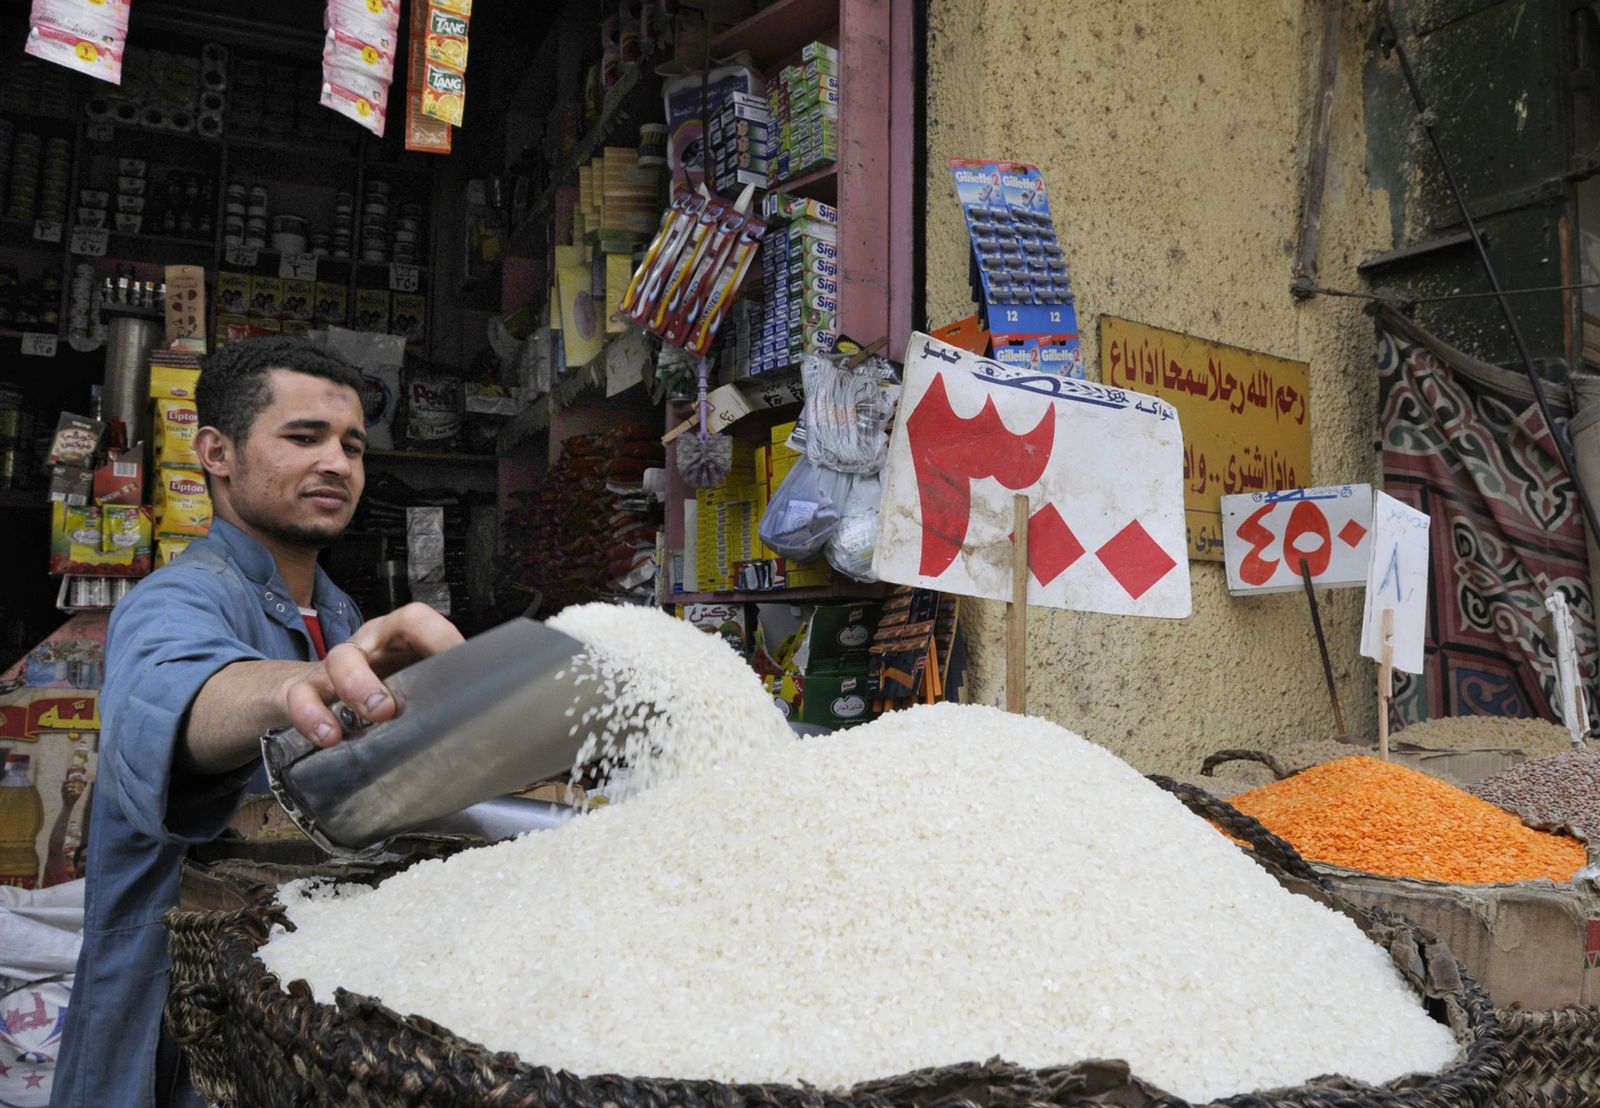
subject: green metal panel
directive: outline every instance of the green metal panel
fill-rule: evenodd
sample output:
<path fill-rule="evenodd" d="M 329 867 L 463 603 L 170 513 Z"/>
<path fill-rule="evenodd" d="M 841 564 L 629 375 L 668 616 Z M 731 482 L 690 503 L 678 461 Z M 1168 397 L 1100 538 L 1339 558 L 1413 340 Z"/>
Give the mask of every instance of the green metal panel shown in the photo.
<path fill-rule="evenodd" d="M 1437 137 L 1487 240 L 1502 285 L 1509 289 L 1564 283 L 1559 225 L 1568 213 L 1573 120 L 1568 84 L 1568 5 L 1560 0 L 1387 0 L 1432 116 Z M 1384 55 L 1374 38 L 1364 77 L 1370 183 L 1388 190 L 1396 248 L 1457 232 L 1464 226 L 1435 154 L 1420 126 L 1396 58 Z M 1486 360 L 1510 363 L 1517 355 L 1493 299 L 1483 298 L 1423 306 L 1418 320 L 1454 345 Z M 1489 290 L 1472 247 L 1459 246 L 1415 255 L 1368 273 L 1376 284 L 1431 294 Z M 1513 303 L 1535 357 L 1567 357 L 1561 293 L 1515 296 Z"/>

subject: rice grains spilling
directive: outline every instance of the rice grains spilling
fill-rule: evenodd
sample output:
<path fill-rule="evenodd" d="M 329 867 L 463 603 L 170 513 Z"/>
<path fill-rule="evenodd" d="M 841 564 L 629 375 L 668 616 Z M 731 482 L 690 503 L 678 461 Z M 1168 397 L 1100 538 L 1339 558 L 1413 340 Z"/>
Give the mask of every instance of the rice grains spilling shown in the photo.
<path fill-rule="evenodd" d="M 492 1049 L 569 1071 L 750 1082 L 807 1082 L 830 1090 L 923 1067 L 1000 1057 L 1031 1067 L 1122 1057 L 1139 1076 L 1193 1102 L 1338 1073 L 1374 1083 L 1445 1066 L 1458 1052 L 1451 1032 L 1429 1018 L 1388 957 L 1344 916 L 1285 889 L 1238 848 L 1110 753 L 1051 723 L 975 706 L 940 705 L 900 711 L 836 736 L 766 745 L 716 769 L 667 781 L 629 801 L 509 842 L 419 864 L 374 889 L 322 890 L 300 881 L 280 892 L 296 931 L 277 930 L 259 955 L 282 982 L 304 977 L 324 1002 L 341 986 L 433 1020 Z"/>
<path fill-rule="evenodd" d="M 604 704 L 573 720 L 573 735 L 581 726 L 594 728 L 575 758 L 575 767 L 598 761 L 603 779 L 620 767 L 627 767 L 627 791 L 643 791 L 663 780 L 731 761 L 770 744 L 793 742 L 795 735 L 742 656 L 719 635 L 709 634 L 656 608 L 595 603 L 565 608 L 547 624 L 589 646 L 593 673 L 578 680 L 598 680 Z"/>
<path fill-rule="evenodd" d="M 1380 875 L 1465 884 L 1509 882 L 1543 878 L 1565 883 L 1585 863 L 1585 847 L 1575 839 L 1530 829 L 1516 816 L 1429 775 L 1399 765 L 1365 757 L 1353 757 L 1314 767 L 1283 780 L 1235 797 L 1230 803 L 1297 847 L 1307 859 Z"/>

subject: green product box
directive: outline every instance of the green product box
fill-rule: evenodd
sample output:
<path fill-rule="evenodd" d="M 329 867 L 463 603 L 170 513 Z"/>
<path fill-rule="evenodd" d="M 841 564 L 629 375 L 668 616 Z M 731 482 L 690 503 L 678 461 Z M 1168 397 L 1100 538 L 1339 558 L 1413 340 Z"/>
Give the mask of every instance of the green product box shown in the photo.
<path fill-rule="evenodd" d="M 869 680 L 865 669 L 845 673 L 809 672 L 803 677 L 803 694 L 799 718 L 800 722 L 839 729 L 866 723 L 873 718 L 872 702 L 868 694 Z"/>
<path fill-rule="evenodd" d="M 853 659 L 860 661 L 865 659 L 875 631 L 881 605 L 876 602 L 860 602 L 849 604 L 819 604 L 813 609 L 807 641 L 809 654 L 805 670 L 809 675 L 813 668 L 825 668 L 827 664 Z"/>

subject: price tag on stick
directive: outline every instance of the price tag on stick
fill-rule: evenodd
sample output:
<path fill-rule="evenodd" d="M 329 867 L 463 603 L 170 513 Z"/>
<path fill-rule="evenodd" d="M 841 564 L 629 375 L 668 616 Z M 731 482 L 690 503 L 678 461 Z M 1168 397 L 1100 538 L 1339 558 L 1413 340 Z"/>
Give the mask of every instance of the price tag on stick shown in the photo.
<path fill-rule="evenodd" d="M 1353 587 L 1365 584 L 1369 557 L 1373 491 L 1369 484 L 1348 485 L 1228 495 L 1221 497 L 1225 564 L 1229 594 L 1239 596 L 1287 592 L 1303 588 L 1301 565 L 1304 561 L 1313 584 L 1318 587 Z"/>
<path fill-rule="evenodd" d="M 51 243 L 60 243 L 62 238 L 62 224 L 58 221 L 35 220 L 32 238 L 36 241 Z"/>

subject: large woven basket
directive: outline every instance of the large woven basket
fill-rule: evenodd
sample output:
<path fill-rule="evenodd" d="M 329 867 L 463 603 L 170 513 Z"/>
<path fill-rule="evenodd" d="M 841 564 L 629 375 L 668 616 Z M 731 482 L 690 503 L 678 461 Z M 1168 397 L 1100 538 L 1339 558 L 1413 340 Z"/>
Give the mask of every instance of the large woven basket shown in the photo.
<path fill-rule="evenodd" d="M 1116 1105 L 1128 1108 L 1190 1108 L 1141 1082 L 1120 1062 L 1093 1061 L 1049 1070 L 1026 1070 L 997 1060 L 928 1070 L 858 1086 L 844 1095 L 803 1088 L 573 1074 L 525 1064 L 512 1055 L 492 1053 L 421 1017 L 399 1015 L 373 1000 L 341 991 L 332 1005 L 317 1003 L 301 980 L 283 987 L 254 954 L 283 915 L 275 905 L 230 911 L 172 912 L 167 916 L 173 963 L 168 1022 L 186 1050 L 197 1089 L 222 1108 L 449 1105 L 476 1108 L 877 1108 L 1030 1108 Z M 1364 913 L 1340 901 L 1288 844 L 1204 790 L 1153 777 L 1194 811 L 1253 847 L 1252 856 L 1288 887 L 1345 912 L 1394 957 L 1397 968 L 1420 992 L 1431 1015 L 1450 1025 L 1465 1048 L 1454 1067 L 1438 1075 L 1420 1075 L 1377 1088 L 1339 1078 L 1327 1078 L 1296 1088 L 1236 1096 L 1212 1103 L 1229 1108 L 1488 1108 L 1496 1104 L 1506 1055 L 1501 1029 L 1485 996 L 1437 939 L 1408 921 L 1386 913 Z"/>
<path fill-rule="evenodd" d="M 1593 1108 L 1600 1103 L 1600 1009 L 1589 1007 L 1568 1007 L 1545 1011 L 1501 1010 L 1496 1013 L 1506 1051 L 1503 1083 L 1495 1102 L 1498 1108 Z"/>

